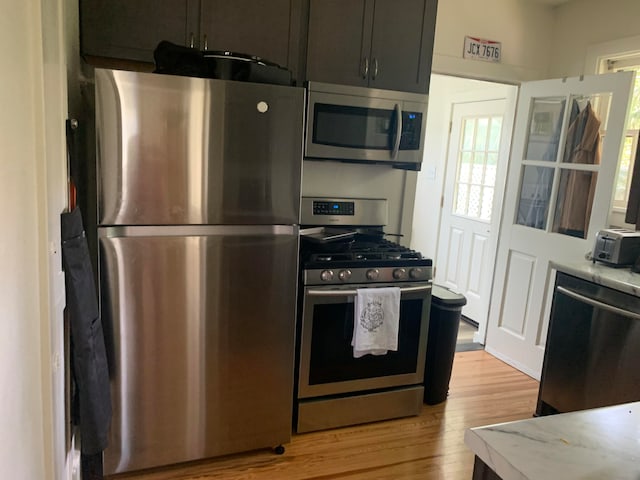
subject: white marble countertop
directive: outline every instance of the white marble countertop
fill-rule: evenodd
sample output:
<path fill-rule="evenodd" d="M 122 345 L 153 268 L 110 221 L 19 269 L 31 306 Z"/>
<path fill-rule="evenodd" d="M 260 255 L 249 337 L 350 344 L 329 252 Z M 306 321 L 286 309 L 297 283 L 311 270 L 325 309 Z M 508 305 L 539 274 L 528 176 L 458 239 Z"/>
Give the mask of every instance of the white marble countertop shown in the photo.
<path fill-rule="evenodd" d="M 504 480 L 547 480 L 552 479 L 575 480 L 593 480 L 597 479 L 640 480 L 640 401 L 627 404 L 536 418 L 469 429 L 465 431 L 465 443 L 479 458 Z"/>
<path fill-rule="evenodd" d="M 595 283 L 637 296 L 640 296 L 640 274 L 632 272 L 629 267 L 619 268 L 609 267 L 598 262 L 594 263 L 588 260 L 569 263 L 555 262 L 551 262 L 551 266 L 557 270 Z"/>

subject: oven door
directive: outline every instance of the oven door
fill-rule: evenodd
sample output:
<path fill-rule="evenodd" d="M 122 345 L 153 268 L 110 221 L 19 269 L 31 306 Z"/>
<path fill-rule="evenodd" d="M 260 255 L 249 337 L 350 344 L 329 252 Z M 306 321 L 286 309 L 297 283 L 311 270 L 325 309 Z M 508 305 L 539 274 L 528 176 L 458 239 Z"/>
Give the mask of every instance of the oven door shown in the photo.
<path fill-rule="evenodd" d="M 423 380 L 431 298 L 431 283 L 404 283 L 401 289 L 401 297 L 398 342 L 398 350 L 380 356 L 368 355 L 354 359 L 351 343 L 354 323 L 354 302 L 357 288 L 376 288 L 369 285 L 349 285 L 338 287 L 305 287 L 302 319 L 298 399 L 407 385 L 421 384 Z M 375 287 L 399 286 L 396 284 L 380 284 Z"/>

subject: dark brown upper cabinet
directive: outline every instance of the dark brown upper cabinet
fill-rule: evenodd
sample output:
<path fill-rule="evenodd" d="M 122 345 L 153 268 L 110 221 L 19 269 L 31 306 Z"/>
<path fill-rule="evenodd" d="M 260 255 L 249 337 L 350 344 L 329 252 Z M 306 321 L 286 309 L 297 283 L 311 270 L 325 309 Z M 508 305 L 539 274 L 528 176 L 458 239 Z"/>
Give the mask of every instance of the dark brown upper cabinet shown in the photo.
<path fill-rule="evenodd" d="M 196 39 L 199 13 L 199 0 L 146 0 L 142 1 L 120 0 L 80 0 L 80 21 L 81 51 L 83 55 L 121 59 L 153 63 L 153 52 L 160 41 L 165 40 L 181 45 L 189 45 L 191 38 Z"/>
<path fill-rule="evenodd" d="M 200 49 L 219 50 L 255 55 L 283 66 L 289 65 L 291 18 L 291 0 L 202 0 L 202 10 L 200 26 Z"/>
<path fill-rule="evenodd" d="M 81 40 L 81 50 L 83 55 L 131 60 L 152 63 L 154 50 L 161 40 L 205 50 L 227 51 L 258 56 L 292 70 L 295 78 L 301 56 L 300 39 L 304 31 L 302 23 L 304 0 L 84 0 L 80 0 Z"/>
<path fill-rule="evenodd" d="M 437 6 L 437 0 L 310 0 L 306 72 L 306 80 L 423 93 L 428 93 L 431 68 Z"/>

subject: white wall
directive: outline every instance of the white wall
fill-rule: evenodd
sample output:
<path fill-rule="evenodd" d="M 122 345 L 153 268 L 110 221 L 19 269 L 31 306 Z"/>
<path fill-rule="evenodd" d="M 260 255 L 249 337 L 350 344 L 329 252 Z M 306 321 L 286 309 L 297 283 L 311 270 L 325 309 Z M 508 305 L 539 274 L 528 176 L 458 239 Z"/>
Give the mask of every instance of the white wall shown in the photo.
<path fill-rule="evenodd" d="M 42 42 L 42 87 L 44 96 L 42 126 L 44 137 L 44 149 L 42 153 L 42 162 L 39 167 L 39 192 L 41 223 L 41 241 L 45 243 L 47 258 L 43 258 L 47 263 L 42 265 L 43 275 L 47 276 L 48 283 L 43 283 L 43 290 L 47 289 L 48 295 L 42 297 L 43 311 L 48 315 L 43 324 L 43 362 L 45 370 L 44 400 L 45 418 L 49 418 L 50 431 L 48 440 L 52 442 L 52 461 L 55 478 L 59 480 L 70 478 L 72 467 L 66 444 L 67 418 L 65 414 L 65 356 L 63 311 L 66 303 L 64 284 L 64 274 L 61 267 L 60 215 L 67 207 L 67 188 L 65 123 L 67 116 L 67 101 L 66 50 L 65 45 L 68 40 L 64 35 L 65 23 L 64 0 L 42 0 L 41 26 Z"/>
<path fill-rule="evenodd" d="M 43 317 L 39 302 L 41 270 L 39 248 L 39 208 L 37 196 L 37 181 L 40 145 L 32 140 L 34 131 L 39 127 L 38 104 L 42 99 L 37 89 L 39 83 L 30 80 L 42 74 L 34 61 L 38 56 L 38 33 L 31 19 L 40 17 L 39 6 L 31 2 L 19 2 L 3 0 L 0 21 L 0 52 L 3 59 L 3 70 L 0 76 L 0 149 L 2 157 L 0 164 L 0 222 L 3 226 L 0 238 L 0 264 L 4 273 L 0 278 L 0 320 L 2 327 L 0 338 L 0 406 L 1 410 L 0 445 L 0 478 L 43 479 L 47 470 L 42 455 L 45 448 L 42 385 L 41 330 Z"/>
<path fill-rule="evenodd" d="M 549 69 L 549 57 L 552 51 L 552 34 L 554 23 L 553 7 L 529 0 L 485 0 L 481 2 L 474 0 L 439 0 L 438 6 L 432 71 L 437 73 L 500 81 L 507 83 L 518 83 L 522 81 L 547 78 Z M 480 61 L 463 59 L 464 38 L 466 35 L 502 42 L 502 62 L 498 64 Z"/>
<path fill-rule="evenodd" d="M 1 0 L 0 33 L 0 54 L 4 60 L 0 77 L 0 221 L 3 227 L 0 237 L 0 263 L 3 273 L 0 277 L 0 386 L 0 478 L 27 480 L 62 478 L 65 474 L 62 352 L 61 348 L 63 283 L 60 271 L 60 247 L 57 217 L 61 207 L 64 176 L 64 142 L 61 106 L 66 100 L 63 84 L 64 60 L 59 54 L 61 3 L 57 1 L 23 1 Z"/>
<path fill-rule="evenodd" d="M 604 43 L 640 35 L 640 2 L 636 0 L 574 0 L 557 8 L 554 32 L 554 42 L 556 46 L 552 51 L 550 69 L 551 77 L 561 77 L 595 73 L 594 64 L 587 65 L 585 61 L 590 50 Z M 636 40 L 636 48 L 640 50 L 640 40 Z"/>

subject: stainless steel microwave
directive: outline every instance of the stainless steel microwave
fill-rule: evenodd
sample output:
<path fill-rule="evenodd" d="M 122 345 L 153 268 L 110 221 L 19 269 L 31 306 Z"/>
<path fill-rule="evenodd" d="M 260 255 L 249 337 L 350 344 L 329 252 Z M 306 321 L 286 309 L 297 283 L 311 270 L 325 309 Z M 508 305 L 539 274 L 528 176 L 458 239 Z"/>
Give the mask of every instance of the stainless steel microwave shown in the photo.
<path fill-rule="evenodd" d="M 307 122 L 305 146 L 305 158 L 365 162 L 386 163 L 398 167 L 419 171 L 423 155 L 428 96 L 412 93 L 312 82 L 308 82 Z"/>

